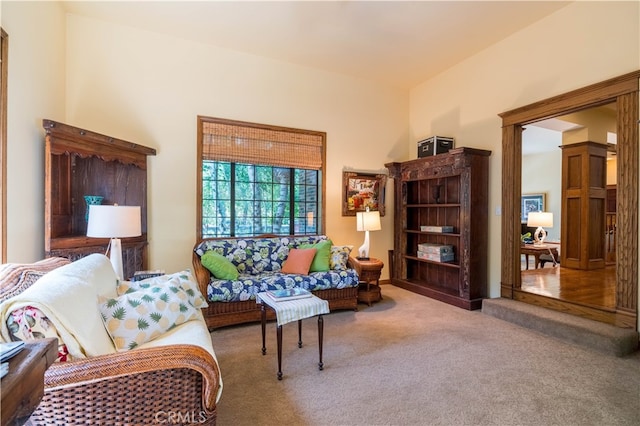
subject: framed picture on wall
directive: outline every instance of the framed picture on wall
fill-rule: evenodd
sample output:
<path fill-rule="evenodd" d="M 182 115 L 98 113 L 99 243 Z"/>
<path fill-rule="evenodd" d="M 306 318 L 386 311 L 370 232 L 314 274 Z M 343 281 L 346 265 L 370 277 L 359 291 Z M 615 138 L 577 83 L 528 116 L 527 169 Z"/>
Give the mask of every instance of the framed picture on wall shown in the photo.
<path fill-rule="evenodd" d="M 354 172 L 343 172 L 343 185 L 342 216 L 355 216 L 357 212 L 361 212 L 366 211 L 368 207 L 370 211 L 379 211 L 381 217 L 385 215 L 385 193 L 386 175 L 382 174 L 366 174 Z"/>
<path fill-rule="evenodd" d="M 521 222 L 526 223 L 528 219 L 528 214 L 531 212 L 545 211 L 545 193 L 538 193 L 536 194 L 522 194 L 521 199 Z"/>

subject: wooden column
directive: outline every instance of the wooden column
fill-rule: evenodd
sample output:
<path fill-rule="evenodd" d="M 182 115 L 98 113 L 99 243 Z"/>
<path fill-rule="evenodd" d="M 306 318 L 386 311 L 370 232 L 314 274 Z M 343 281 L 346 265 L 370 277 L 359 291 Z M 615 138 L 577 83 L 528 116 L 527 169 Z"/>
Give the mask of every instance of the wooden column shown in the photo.
<path fill-rule="evenodd" d="M 606 165 L 607 145 L 590 141 L 561 146 L 563 153 L 562 164 L 562 200 L 561 237 L 562 241 L 561 260 L 561 265 L 569 268 L 585 270 L 604 268 L 605 264 L 605 214 L 606 192 Z"/>

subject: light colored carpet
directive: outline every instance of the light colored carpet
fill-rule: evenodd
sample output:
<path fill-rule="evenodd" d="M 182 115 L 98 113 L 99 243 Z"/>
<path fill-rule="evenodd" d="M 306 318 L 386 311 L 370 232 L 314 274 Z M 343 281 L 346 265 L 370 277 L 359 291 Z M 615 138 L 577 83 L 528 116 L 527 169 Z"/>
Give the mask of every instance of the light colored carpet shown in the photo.
<path fill-rule="evenodd" d="M 318 371 L 317 323 L 315 318 L 303 321 L 303 348 L 297 349 L 297 328 L 295 323 L 284 325 L 283 364 L 284 380 L 278 381 L 274 322 L 267 325 L 267 355 L 261 356 L 261 331 L 259 323 L 222 328 L 211 333 L 224 382 L 224 391 L 218 406 L 218 425 L 600 425 L 637 425 L 640 420 L 640 352 L 619 358 L 552 338 L 476 311 L 467 311 L 388 285 L 382 287 L 384 300 L 372 306 L 359 305 L 359 311 L 338 311 L 325 316 L 324 371 Z"/>

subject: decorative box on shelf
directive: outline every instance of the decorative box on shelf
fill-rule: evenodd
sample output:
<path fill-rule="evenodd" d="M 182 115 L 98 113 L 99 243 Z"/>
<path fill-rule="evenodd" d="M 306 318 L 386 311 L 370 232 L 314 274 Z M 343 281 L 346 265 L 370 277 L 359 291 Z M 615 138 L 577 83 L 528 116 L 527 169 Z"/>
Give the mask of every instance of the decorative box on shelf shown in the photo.
<path fill-rule="evenodd" d="M 450 149 L 454 148 L 454 138 L 451 137 L 433 136 L 426 139 L 422 140 L 418 142 L 418 157 L 421 158 L 431 156 L 448 152 Z"/>
<path fill-rule="evenodd" d="M 420 229 L 423 232 L 445 233 L 452 233 L 455 231 L 454 230 L 453 226 L 421 226 Z"/>
<path fill-rule="evenodd" d="M 452 245 L 430 244 L 418 244 L 417 256 L 418 258 L 432 261 L 441 262 L 450 262 L 454 261 L 454 253 Z"/>

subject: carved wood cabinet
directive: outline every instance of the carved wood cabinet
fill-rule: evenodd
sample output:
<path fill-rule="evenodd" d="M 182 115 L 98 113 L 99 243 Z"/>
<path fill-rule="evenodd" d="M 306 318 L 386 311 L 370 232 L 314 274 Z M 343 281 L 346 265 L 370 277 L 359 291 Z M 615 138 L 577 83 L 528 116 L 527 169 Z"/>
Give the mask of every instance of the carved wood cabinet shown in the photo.
<path fill-rule="evenodd" d="M 43 124 L 46 133 L 45 142 L 45 256 L 60 256 L 75 260 L 93 253 L 105 253 L 109 242 L 108 238 L 90 238 L 86 236 L 87 227 L 85 195 L 103 196 L 102 204 L 141 206 L 142 236 L 122 239 L 122 251 L 125 279 L 132 276 L 135 271 L 147 269 L 147 156 L 157 153 L 154 149 L 50 120 L 44 119 Z"/>
<path fill-rule="evenodd" d="M 394 180 L 395 196 L 395 232 L 391 278 L 393 285 L 466 309 L 480 309 L 483 298 L 487 297 L 488 203 L 488 170 L 490 151 L 463 147 L 454 149 L 447 153 L 405 162 L 385 164 Z M 440 261 L 418 252 L 418 245 L 451 246 L 454 256 L 452 261 Z M 451 232 L 438 232 L 438 227 L 452 227 Z"/>

